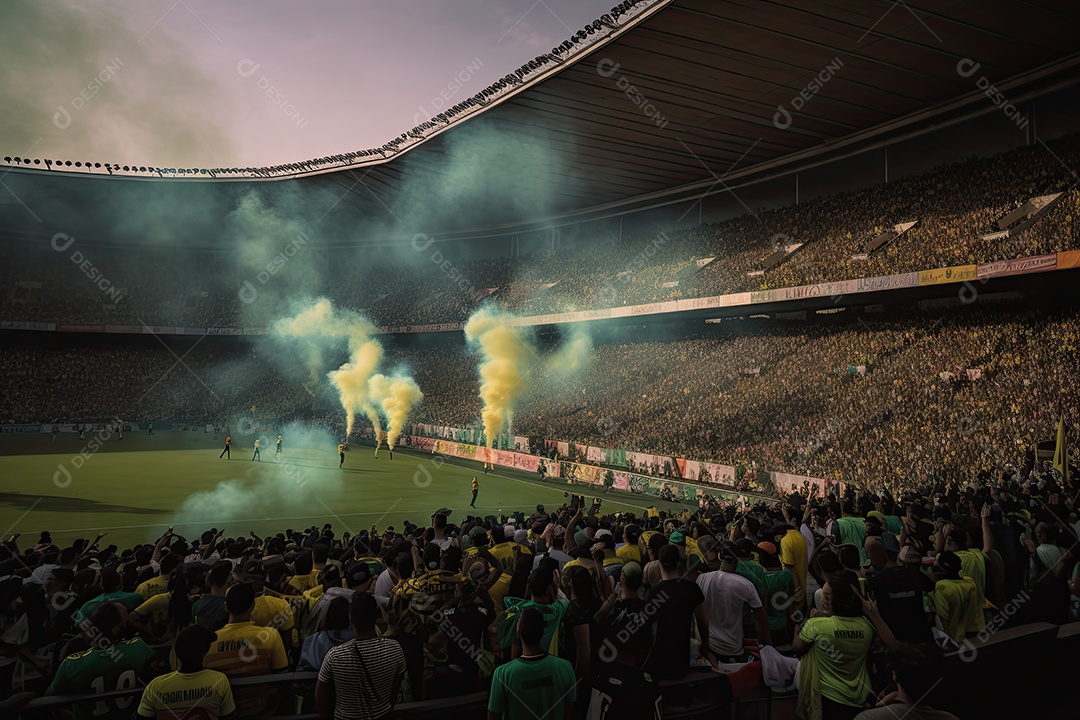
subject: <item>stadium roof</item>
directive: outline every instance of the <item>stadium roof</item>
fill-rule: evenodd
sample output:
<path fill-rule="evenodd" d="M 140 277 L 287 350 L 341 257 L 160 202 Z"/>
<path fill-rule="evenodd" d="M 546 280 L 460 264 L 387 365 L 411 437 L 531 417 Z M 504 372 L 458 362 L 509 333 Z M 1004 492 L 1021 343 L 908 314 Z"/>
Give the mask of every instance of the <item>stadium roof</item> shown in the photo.
<path fill-rule="evenodd" d="M 467 152 L 486 143 L 532 143 L 551 159 L 516 168 L 529 190 L 547 198 L 543 218 L 514 207 L 488 209 L 482 226 L 469 219 L 431 231 L 470 232 L 535 225 L 553 218 L 584 217 L 719 192 L 745 181 L 789 172 L 847 153 L 858 152 L 948 123 L 1000 109 L 1075 83 L 1080 77 L 1080 54 L 1076 50 L 1080 5 L 1073 0 L 950 2 L 871 0 L 661 0 L 643 3 L 627 2 L 559 52 L 540 56 L 521 76 L 451 117 L 408 133 L 383 148 L 353 156 L 351 169 L 340 169 L 340 162 L 276 168 L 262 176 L 317 175 L 302 182 L 339 184 L 347 193 L 349 207 L 365 216 L 395 214 L 412 182 L 452 182 L 452 167 Z M 217 178 L 250 183 L 258 172 L 219 172 Z M 161 176 L 160 170 L 131 174 Z M 185 181 L 208 179 L 192 173 Z"/>

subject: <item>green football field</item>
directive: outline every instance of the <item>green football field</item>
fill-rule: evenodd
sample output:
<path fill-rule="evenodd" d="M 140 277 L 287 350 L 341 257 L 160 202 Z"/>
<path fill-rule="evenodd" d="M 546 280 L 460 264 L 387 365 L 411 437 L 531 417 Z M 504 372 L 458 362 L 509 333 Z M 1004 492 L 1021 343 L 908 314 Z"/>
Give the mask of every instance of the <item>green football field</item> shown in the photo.
<path fill-rule="evenodd" d="M 479 463 L 398 449 L 391 461 L 385 447 L 376 460 L 372 447 L 352 445 L 343 469 L 339 469 L 336 442 L 328 436 L 305 447 L 292 447 L 286 438 L 283 456 L 275 457 L 272 439 L 264 439 L 261 462 L 251 462 L 251 438 L 233 444 L 231 460 L 218 459 L 224 440 L 200 433 L 163 431 L 153 436 L 127 434 L 123 440 L 108 437 L 95 452 L 89 435 L 83 440 L 72 434 L 0 437 L 0 525 L 5 539 L 18 532 L 21 549 L 33 544 L 42 530 L 50 530 L 55 543 L 64 546 L 76 538 L 108 533 L 101 545 L 115 544 L 121 548 L 156 539 L 168 526 L 189 539 L 212 527 L 234 536 L 254 531 L 259 534 L 332 523 L 336 533 L 390 525 L 400 528 L 404 519 L 425 525 L 436 508 L 452 508 L 451 522 L 473 515 L 531 512 L 539 502 L 550 510 L 566 501 L 562 494 L 568 490 L 589 495 L 594 488 L 568 485 L 560 480 L 539 481 L 535 475 L 501 468 L 485 476 Z M 604 513 L 637 510 L 651 504 L 669 510 L 680 506 L 615 491 L 602 497 Z M 472 476 L 480 477 L 476 511 L 469 508 Z"/>

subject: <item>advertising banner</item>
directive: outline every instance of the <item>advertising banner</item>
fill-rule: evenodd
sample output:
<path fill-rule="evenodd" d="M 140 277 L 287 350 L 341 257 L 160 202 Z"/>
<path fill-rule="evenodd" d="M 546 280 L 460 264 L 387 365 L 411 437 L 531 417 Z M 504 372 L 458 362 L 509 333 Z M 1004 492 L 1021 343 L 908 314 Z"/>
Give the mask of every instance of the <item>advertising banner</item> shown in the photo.
<path fill-rule="evenodd" d="M 1058 254 L 1038 256 L 998 261 L 977 265 L 977 279 L 983 279 L 1015 275 L 1054 269 L 1057 265 Z"/>
<path fill-rule="evenodd" d="M 836 481 L 810 477 L 808 476 L 777 472 L 772 472 L 768 474 L 776 491 L 779 495 L 787 495 L 793 492 L 798 492 L 807 485 L 817 488 L 819 497 L 823 496 L 831 490 L 842 491 L 842 485 Z"/>
<path fill-rule="evenodd" d="M 53 331 L 56 329 L 56 325 L 52 323 L 46 323 L 26 321 L 16 321 L 4 320 L 0 322 L 0 329 L 20 330 Z"/>
<path fill-rule="evenodd" d="M 954 266 L 921 271 L 919 273 L 919 280 L 918 284 L 922 286 L 970 281 L 976 279 L 977 266 L 973 265 L 964 265 L 962 266 Z"/>
<path fill-rule="evenodd" d="M 82 325 L 58 324 L 56 327 L 59 332 L 85 332 L 100 333 L 105 331 L 105 325 Z"/>
<path fill-rule="evenodd" d="M 43 432 L 43 426 L 39 425 L 21 424 L 14 424 L 12 425 L 4 425 L 0 426 L 0 433 L 9 434 L 32 433 L 38 433 Z"/>
<path fill-rule="evenodd" d="M 1057 269 L 1067 269 L 1080 267 L 1080 250 L 1070 250 L 1072 251 L 1061 252 L 1057 254 Z"/>
<path fill-rule="evenodd" d="M 918 286 L 919 282 L 919 275 L 916 271 L 894 275 L 869 278 L 861 278 L 855 281 L 856 288 L 854 292 L 860 292 L 877 291 Z"/>

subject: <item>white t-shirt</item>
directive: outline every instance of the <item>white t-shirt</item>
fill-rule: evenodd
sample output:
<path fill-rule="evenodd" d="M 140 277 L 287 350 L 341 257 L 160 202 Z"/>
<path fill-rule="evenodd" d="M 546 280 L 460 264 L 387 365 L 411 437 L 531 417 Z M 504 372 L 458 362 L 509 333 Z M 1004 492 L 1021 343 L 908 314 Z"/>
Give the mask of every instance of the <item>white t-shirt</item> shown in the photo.
<path fill-rule="evenodd" d="M 389 569 L 385 569 L 376 579 L 374 585 L 373 593 L 379 605 L 384 606 L 389 602 L 390 596 L 397 582 L 391 573 Z"/>
<path fill-rule="evenodd" d="M 816 545 L 812 530 L 806 523 L 801 523 L 800 532 L 806 541 L 807 553 L 807 563 L 809 564 L 816 549 Z"/>
<path fill-rule="evenodd" d="M 33 571 L 29 577 L 23 579 L 22 585 L 36 584 L 44 585 L 46 578 L 53 569 L 60 567 L 60 565 L 51 563 L 39 566 Z"/>
<path fill-rule="evenodd" d="M 708 616 L 709 630 L 709 648 L 720 655 L 740 655 L 743 651 L 743 641 L 744 637 L 742 623 L 744 605 L 748 603 L 751 608 L 762 608 L 762 601 L 751 581 L 735 573 L 720 571 L 713 571 L 699 575 L 697 582 L 705 597 L 705 610 Z"/>

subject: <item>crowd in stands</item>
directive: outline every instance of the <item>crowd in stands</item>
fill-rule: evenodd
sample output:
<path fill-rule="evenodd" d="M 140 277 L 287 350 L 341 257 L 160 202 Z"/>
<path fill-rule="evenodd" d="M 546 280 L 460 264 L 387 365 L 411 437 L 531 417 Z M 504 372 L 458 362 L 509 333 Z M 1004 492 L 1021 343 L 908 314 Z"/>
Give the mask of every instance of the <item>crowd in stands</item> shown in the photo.
<path fill-rule="evenodd" d="M 307 280 L 340 306 L 363 310 L 379 325 L 397 326 L 464 321 L 481 304 L 492 299 L 518 315 L 574 311 L 885 275 L 1077 249 L 1080 235 L 1080 202 L 1069 167 L 1080 167 L 1080 138 L 1071 138 L 947 165 L 921 175 L 776 209 L 760 209 L 726 221 L 687 228 L 635 228 L 631 222 L 622 234 L 567 228 L 557 250 L 546 249 L 512 258 L 475 258 L 465 248 L 437 245 L 421 253 L 410 246 L 397 253 L 384 248 L 322 249 L 315 243 L 290 261 L 293 278 Z M 218 249 L 176 251 L 80 244 L 62 254 L 44 242 L 7 244 L 0 252 L 0 320 L 147 326 L 232 327 L 261 325 L 270 320 L 240 296 L 243 277 L 256 289 L 275 291 L 237 258 Z M 1067 195 L 1027 232 L 1011 237 L 988 237 L 998 230 L 996 221 L 1031 198 L 1064 191 Z M 918 220 L 913 228 L 865 260 L 853 260 L 873 237 L 899 223 Z M 789 260 L 759 276 L 748 277 L 778 247 L 803 243 L 803 248 Z M 89 279 L 85 259 L 105 281 Z M 296 289 L 283 274 L 278 292 Z M 697 271 L 693 263 L 709 258 L 718 259 Z"/>
<path fill-rule="evenodd" d="M 227 537 L 213 527 L 192 539 L 165 531 L 157 542 L 128 548 L 100 547 L 100 538 L 58 544 L 48 532 L 20 548 L 17 536 L 5 538 L 0 550 L 0 665 L 6 718 L 35 695 L 79 696 L 135 688 L 135 697 L 106 698 L 77 708 L 74 716 L 239 717 L 316 711 L 339 718 L 383 718 L 395 704 L 487 691 L 488 710 L 495 717 L 517 720 L 539 710 L 557 717 L 583 717 L 603 706 L 623 718 L 655 718 L 664 696 L 682 691 L 666 685 L 708 665 L 732 672 L 758 661 L 771 688 L 789 691 L 796 674 L 801 717 L 871 719 L 903 715 L 915 704 L 930 718 L 930 703 L 959 703 L 951 692 L 931 692 L 942 679 L 942 654 L 965 648 L 992 629 L 1039 621 L 1060 624 L 1077 619 L 1080 585 L 1072 549 L 1077 542 L 1078 488 L 1052 469 L 1037 465 L 1020 470 L 1000 469 L 984 481 L 929 484 L 897 495 L 849 489 L 841 496 L 796 491 L 778 502 L 745 506 L 731 502 L 676 514 L 606 514 L 580 495 L 558 508 L 499 517 L 456 514 L 442 507 L 423 523 L 339 533 L 331 526 L 287 529 L 275 535 Z M 231 686 L 233 680 L 291 670 L 317 672 L 317 678 L 273 686 Z M 998 617 L 1018 597 L 1020 612 Z"/>
<path fill-rule="evenodd" d="M 971 471 L 988 472 L 1002 459 L 1019 468 L 1040 442 L 1052 439 L 1059 418 L 1070 428 L 1080 425 L 1077 346 L 1080 342 L 1080 318 L 1075 313 L 1001 310 L 897 317 L 832 318 L 809 322 L 732 322 L 698 338 L 599 343 L 584 371 L 573 377 L 550 373 L 542 365 L 528 371 L 512 428 L 519 435 L 663 455 L 900 490 L 934 477 L 966 480 Z M 341 420 L 338 399 L 326 383 L 312 385 L 284 376 L 273 359 L 231 340 L 205 339 L 186 354 L 144 341 L 131 346 L 80 337 L 80 342 L 55 348 L 24 346 L 5 349 L 4 393 L 0 393 L 0 418 L 5 422 L 177 421 L 224 426 L 254 405 L 257 418 Z M 388 347 L 387 366 L 408 366 L 425 395 L 412 420 L 460 428 L 476 426 L 481 412 L 475 357 L 463 345 L 448 343 L 425 348 Z M 979 379 L 967 380 L 968 368 L 981 371 Z"/>
<path fill-rule="evenodd" d="M 872 318 L 811 323 L 728 324 L 710 336 L 674 341 L 649 341 L 598 345 L 585 373 L 570 379 L 535 369 L 515 415 L 516 434 L 790 473 L 900 490 L 936 476 L 964 480 L 972 470 L 989 473 L 1002 458 L 1019 468 L 1038 443 L 1052 438 L 1060 417 L 1072 428 L 1080 424 L 1076 367 L 1080 320 L 1074 313 L 927 314 L 901 320 Z M 426 399 L 416 415 L 420 421 L 459 427 L 473 426 L 479 414 L 474 362 L 463 350 L 455 356 L 442 349 L 409 356 Z M 981 378 L 969 381 L 955 369 L 981 369 Z M 962 376 L 963 381 L 942 377 L 942 372 Z"/>
<path fill-rule="evenodd" d="M 288 381 L 266 355 L 219 339 L 171 348 L 155 341 L 94 337 L 47 347 L 24 344 L 5 346 L 4 391 L 0 404 L 0 423 L 84 423 L 117 420 L 128 422 L 174 420 L 195 424 L 222 424 L 253 406 L 264 416 L 283 419 L 301 411 L 310 418 L 313 399 L 301 381 Z"/>

